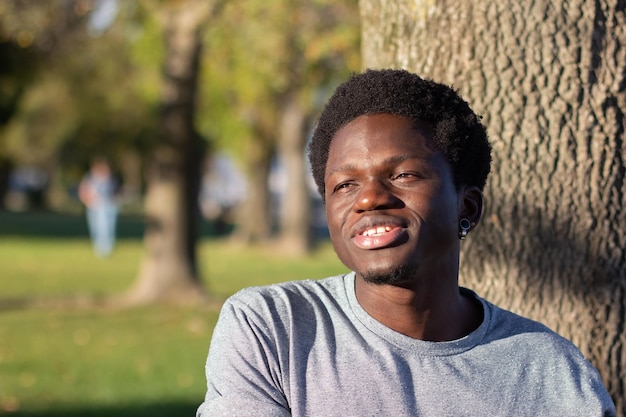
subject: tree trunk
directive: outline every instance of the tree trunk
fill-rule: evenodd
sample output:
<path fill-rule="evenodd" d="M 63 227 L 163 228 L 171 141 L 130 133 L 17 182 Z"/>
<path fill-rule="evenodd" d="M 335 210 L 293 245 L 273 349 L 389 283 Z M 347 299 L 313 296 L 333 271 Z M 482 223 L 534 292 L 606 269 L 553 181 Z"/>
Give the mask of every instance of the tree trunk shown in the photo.
<path fill-rule="evenodd" d="M 271 209 L 272 205 L 268 179 L 270 174 L 272 158 L 276 147 L 276 106 L 260 104 L 244 109 L 242 118 L 250 125 L 251 135 L 246 142 L 246 149 L 243 156 L 248 186 L 247 190 L 248 194 L 242 205 L 237 212 L 236 229 L 232 239 L 243 245 L 254 244 L 267 241 L 271 237 L 274 225 Z"/>
<path fill-rule="evenodd" d="M 127 150 L 120 156 L 119 166 L 119 170 L 121 178 L 122 190 L 122 204 L 130 204 L 140 196 L 142 185 L 142 162 L 141 157 L 137 151 L 131 150 Z"/>
<path fill-rule="evenodd" d="M 280 116 L 280 124 L 278 141 L 280 158 L 285 165 L 285 170 L 287 174 L 287 183 L 280 210 L 280 238 L 282 247 L 289 252 L 296 254 L 307 253 L 311 246 L 311 229 L 310 225 L 311 213 L 311 199 L 307 182 L 307 167 L 305 163 L 305 153 L 307 120 L 307 112 L 298 101 L 297 95 L 292 93 L 286 96 Z"/>
<path fill-rule="evenodd" d="M 248 195 L 237 215 L 237 229 L 232 238 L 245 245 L 266 241 L 271 237 L 273 226 L 271 208 L 271 199 L 268 180 L 274 148 L 274 139 L 271 128 L 267 127 L 263 128 L 259 122 L 255 122 L 255 140 L 249 141 L 248 149 L 244 157 L 247 169 Z"/>
<path fill-rule="evenodd" d="M 4 156 L 0 156 L 0 210 L 5 209 L 5 199 L 9 189 L 9 183 L 11 172 L 13 168 L 13 162 L 9 158 Z"/>
<path fill-rule="evenodd" d="M 626 110 L 626 14 L 623 1 L 548 0 L 523 2 L 508 0 L 436 1 L 420 0 L 361 0 L 364 66 L 371 68 L 402 67 L 457 88 L 477 113 L 483 113 L 493 146 L 493 170 L 485 192 L 486 209 L 481 226 L 463 244 L 461 284 L 476 289 L 480 294 L 502 306 L 543 322 L 574 342 L 597 367 L 616 404 L 619 415 L 626 415 L 626 330 L 626 209 L 624 118 Z"/>
<path fill-rule="evenodd" d="M 145 238 L 146 253 L 140 268 L 138 277 L 128 296 L 131 302 L 137 303 L 166 300 L 187 302 L 202 299 L 204 294 L 201 286 L 196 257 L 196 245 L 199 213 L 198 200 L 203 143 L 194 127 L 196 93 L 201 49 L 201 30 L 208 16 L 201 13 L 197 2 L 187 2 L 177 7 L 170 7 L 164 17 L 164 33 L 166 49 L 161 121 L 162 139 L 148 170 L 148 187 L 145 204 L 146 227 Z"/>

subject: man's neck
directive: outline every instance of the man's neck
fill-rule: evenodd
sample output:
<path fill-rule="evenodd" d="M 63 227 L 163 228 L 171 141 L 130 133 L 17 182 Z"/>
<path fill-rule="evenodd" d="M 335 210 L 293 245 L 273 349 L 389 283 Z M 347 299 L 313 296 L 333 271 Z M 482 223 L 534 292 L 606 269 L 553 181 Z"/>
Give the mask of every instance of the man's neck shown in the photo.
<path fill-rule="evenodd" d="M 391 329 L 416 339 L 431 341 L 446 341 L 455 340 L 467 335 L 477 328 L 482 321 L 483 315 L 481 306 L 475 301 L 461 294 L 457 284 L 444 286 L 440 283 L 424 288 L 408 288 L 392 285 L 384 285 L 368 283 L 357 275 L 355 285 L 356 297 L 363 309 L 375 319 Z"/>

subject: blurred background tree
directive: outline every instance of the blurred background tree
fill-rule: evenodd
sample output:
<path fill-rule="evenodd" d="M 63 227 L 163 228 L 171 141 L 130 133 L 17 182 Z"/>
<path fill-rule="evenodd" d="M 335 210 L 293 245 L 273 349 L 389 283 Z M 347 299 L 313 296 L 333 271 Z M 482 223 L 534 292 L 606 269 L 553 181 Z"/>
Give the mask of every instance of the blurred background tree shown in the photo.
<path fill-rule="evenodd" d="M 161 86 L 158 142 L 150 160 L 147 175 L 148 186 L 145 198 L 145 215 L 146 221 L 145 242 L 146 254 L 142 262 L 137 279 L 126 300 L 134 304 L 162 300 L 189 302 L 195 299 L 203 300 L 204 294 L 197 265 L 196 243 L 198 235 L 199 213 L 198 200 L 201 178 L 201 164 L 205 155 L 206 145 L 196 127 L 197 92 L 205 28 L 218 16 L 223 2 L 192 0 L 154 1 L 146 0 L 142 3 L 155 17 L 160 27 L 165 47 L 162 69 L 163 75 Z"/>
<path fill-rule="evenodd" d="M 244 243 L 279 241 L 284 249 L 299 253 L 308 251 L 313 244 L 311 211 L 315 193 L 310 184 L 304 148 L 317 112 L 336 84 L 360 66 L 358 1 L 278 0 L 266 1 L 144 0 L 136 2 L 109 0 L 56 0 L 48 2 L 17 1 L 0 3 L 0 52 L 7 63 L 0 74 L 0 201 L 7 202 L 12 210 L 45 209 L 80 212 L 74 189 L 92 157 L 106 155 L 123 182 L 122 212 L 144 213 L 146 254 L 126 300 L 135 303 L 166 299 L 188 300 L 204 296 L 195 250 L 201 218 L 198 201 L 204 165 L 216 154 L 227 153 L 247 176 L 245 204 L 230 221 L 235 224 L 235 236 Z M 39 179 L 29 194 L 12 192 L 19 171 Z M 269 187 L 278 166 L 284 182 L 277 193 Z"/>
<path fill-rule="evenodd" d="M 325 99 L 339 82 L 360 68 L 360 37 L 357 0 L 330 1 L 326 0 L 271 0 L 263 2 L 244 0 L 227 4 L 220 19 L 209 29 L 208 37 L 213 46 L 211 52 L 205 55 L 207 71 L 203 83 L 207 105 L 212 116 L 199 122 L 218 145 L 234 152 L 248 176 L 249 195 L 237 218 L 237 238 L 245 242 L 263 242 L 275 236 L 285 251 L 304 252 L 311 248 L 313 240 L 311 222 L 312 195 L 304 155 L 304 149 L 316 115 Z M 278 160 L 283 165 L 285 182 L 278 212 L 268 182 L 273 163 Z"/>
<path fill-rule="evenodd" d="M 129 191 L 139 192 L 141 155 L 148 148 L 155 130 L 155 83 L 150 87 L 149 80 L 155 81 L 158 71 L 153 62 L 141 62 L 142 51 L 135 46 L 151 34 L 140 9 L 132 2 L 123 3 L 128 7 L 119 9 L 118 18 L 107 23 L 106 30 L 97 28 L 93 13 L 96 1 L 69 1 L 35 2 L 19 1 L 2 2 L 0 12 L 0 33 L 3 51 L 8 51 L 10 64 L 2 67 L 3 75 L 0 81 L 3 121 L 0 139 L 0 153 L 5 166 L 24 167 L 40 171 L 45 182 L 39 192 L 43 196 L 33 201 L 15 202 L 20 208 L 29 208 L 28 202 L 38 208 L 69 209 L 73 202 L 67 188 L 79 180 L 92 156 L 102 154 L 113 160 Z M 6 203 L 7 182 L 0 199 Z"/>

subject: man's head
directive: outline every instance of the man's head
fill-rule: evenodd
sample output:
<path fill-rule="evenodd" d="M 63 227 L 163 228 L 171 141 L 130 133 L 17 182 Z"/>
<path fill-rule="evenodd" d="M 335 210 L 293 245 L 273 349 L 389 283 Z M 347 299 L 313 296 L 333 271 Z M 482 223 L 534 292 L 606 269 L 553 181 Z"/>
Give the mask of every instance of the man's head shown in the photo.
<path fill-rule="evenodd" d="M 93 158 L 91 165 L 91 170 L 93 174 L 98 176 L 105 177 L 110 175 L 111 169 L 108 161 L 105 157 L 101 156 L 97 156 Z"/>
<path fill-rule="evenodd" d="M 452 168 L 455 185 L 459 187 L 466 185 L 473 186 L 483 189 L 490 169 L 491 150 L 485 129 L 477 115 L 472 111 L 467 103 L 451 88 L 430 80 L 426 80 L 404 70 L 368 70 L 361 74 L 354 75 L 337 89 L 322 113 L 309 146 L 309 157 L 315 182 L 322 197 L 326 196 L 324 177 L 330 144 L 337 131 L 349 122 L 362 115 L 384 113 L 406 117 L 418 122 L 432 126 L 435 146 L 444 153 Z"/>

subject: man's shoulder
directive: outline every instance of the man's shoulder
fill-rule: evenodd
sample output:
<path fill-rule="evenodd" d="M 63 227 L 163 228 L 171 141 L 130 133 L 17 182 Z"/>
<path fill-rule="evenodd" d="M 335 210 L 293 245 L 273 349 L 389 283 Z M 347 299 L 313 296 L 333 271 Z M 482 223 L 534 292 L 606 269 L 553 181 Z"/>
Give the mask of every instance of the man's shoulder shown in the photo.
<path fill-rule="evenodd" d="M 576 360 L 582 360 L 583 356 L 577 347 L 569 340 L 539 321 L 529 318 L 487 302 L 486 303 L 491 311 L 491 321 L 487 338 L 492 342 L 496 343 L 500 342 L 509 344 L 517 350 L 521 351 L 525 351 L 529 354 L 536 354 L 538 350 L 545 355 L 551 353 L 559 356 L 565 355 Z"/>
<path fill-rule="evenodd" d="M 541 386 L 544 393 L 549 392 L 553 393 L 555 398 L 587 399 L 579 405 L 581 410 L 588 406 L 591 399 L 597 398 L 610 410 L 611 401 L 596 369 L 573 342 L 538 321 L 520 315 L 487 302 L 492 312 L 492 317 L 489 330 L 482 345 L 490 354 L 490 358 L 502 360 L 492 362 L 499 366 L 507 366 L 515 371 L 510 375 L 521 375 L 520 369 L 531 378 L 536 388 Z M 492 355 L 496 351 L 500 355 Z"/>

